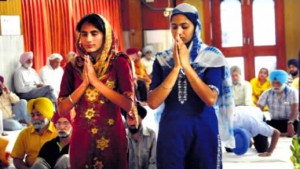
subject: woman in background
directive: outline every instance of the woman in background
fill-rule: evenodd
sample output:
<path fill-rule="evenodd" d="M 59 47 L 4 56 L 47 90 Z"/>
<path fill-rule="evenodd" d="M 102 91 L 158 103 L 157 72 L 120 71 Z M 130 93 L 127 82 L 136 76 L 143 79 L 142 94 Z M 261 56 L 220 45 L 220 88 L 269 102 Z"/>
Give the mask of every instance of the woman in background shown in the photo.
<path fill-rule="evenodd" d="M 257 101 L 258 101 L 261 94 L 268 89 L 272 88 L 271 83 L 268 77 L 269 76 L 269 72 L 267 68 L 261 68 L 259 71 L 258 77 L 256 78 L 251 79 L 250 84 L 251 82 L 252 90 L 252 99 L 255 106 L 257 105 Z M 264 111 L 267 111 L 268 109 L 267 105 L 264 109 Z"/>

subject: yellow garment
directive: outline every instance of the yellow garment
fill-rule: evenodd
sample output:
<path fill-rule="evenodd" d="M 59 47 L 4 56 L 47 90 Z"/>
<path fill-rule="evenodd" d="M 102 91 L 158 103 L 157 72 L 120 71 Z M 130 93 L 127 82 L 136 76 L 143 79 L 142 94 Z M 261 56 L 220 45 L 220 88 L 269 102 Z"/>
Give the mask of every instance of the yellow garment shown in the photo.
<path fill-rule="evenodd" d="M 293 81 L 291 85 L 291 87 L 299 91 L 299 77 L 298 77 L 294 79 L 293 80 Z"/>
<path fill-rule="evenodd" d="M 260 84 L 260 83 L 258 79 L 259 78 L 254 78 L 249 82 L 251 83 L 252 91 L 252 97 L 254 105 L 257 105 L 257 102 L 261 94 L 268 89 L 272 87 L 271 83 L 268 77 L 265 82 L 266 83 Z M 269 109 L 266 107 L 265 106 L 264 111 L 266 111 Z"/>
<path fill-rule="evenodd" d="M 46 142 L 58 136 L 55 128 L 53 122 L 50 122 L 48 128 L 46 129 L 42 135 L 35 131 L 34 127 L 31 125 L 26 128 L 22 130 L 18 136 L 13 148 L 11 155 L 12 158 L 16 158 L 23 159 L 25 156 L 25 162 L 28 166 L 32 166 L 36 159 L 41 148 L 44 144 Z"/>
<path fill-rule="evenodd" d="M 7 93 L 8 92 L 3 92 L 3 93 L 0 97 L 0 111 L 4 112 L 3 113 L 3 119 L 5 119 L 9 118 L 14 117 L 15 114 L 12 111 L 12 105 L 20 101 L 19 97 L 14 93 L 13 92 Z"/>
<path fill-rule="evenodd" d="M 29 100 L 27 106 L 28 111 L 31 116 L 32 109 L 34 108 L 45 117 L 50 120 L 51 120 L 54 114 L 54 106 L 52 102 L 48 98 L 44 97 L 39 97 L 41 98 L 33 99 Z"/>
<path fill-rule="evenodd" d="M 150 82 L 151 84 L 151 79 L 147 72 L 145 68 L 142 64 L 140 60 L 136 60 L 134 63 L 135 69 L 135 73 L 137 77 L 145 79 L 146 85 L 148 90 L 149 90 Z"/>
<path fill-rule="evenodd" d="M 6 152 L 6 148 L 9 142 L 8 140 L 1 137 L 0 138 L 0 162 L 5 163 L 3 164 L 8 165 L 8 157 Z"/>

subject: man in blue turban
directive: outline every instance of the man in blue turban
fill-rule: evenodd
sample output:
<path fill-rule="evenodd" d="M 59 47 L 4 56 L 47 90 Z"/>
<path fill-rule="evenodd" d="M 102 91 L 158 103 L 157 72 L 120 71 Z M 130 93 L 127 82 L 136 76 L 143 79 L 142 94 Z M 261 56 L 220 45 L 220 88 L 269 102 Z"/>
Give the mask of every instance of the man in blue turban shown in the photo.
<path fill-rule="evenodd" d="M 295 133 L 298 123 L 298 105 L 299 101 L 298 96 L 296 90 L 286 85 L 287 79 L 288 79 L 288 75 L 285 71 L 281 70 L 275 70 L 270 73 L 270 80 L 272 84 L 272 88 L 265 91 L 261 96 L 258 101 L 257 106 L 263 110 L 263 107 L 267 105 L 269 107 L 269 111 L 271 116 L 271 120 L 266 122 L 280 131 L 282 136 L 287 136 L 292 137 Z"/>

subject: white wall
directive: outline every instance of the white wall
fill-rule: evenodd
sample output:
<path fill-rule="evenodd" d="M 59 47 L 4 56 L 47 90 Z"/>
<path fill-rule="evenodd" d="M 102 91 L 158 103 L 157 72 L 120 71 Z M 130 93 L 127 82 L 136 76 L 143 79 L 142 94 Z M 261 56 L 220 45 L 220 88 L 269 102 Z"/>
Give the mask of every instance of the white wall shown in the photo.
<path fill-rule="evenodd" d="M 154 52 L 154 53 L 159 52 L 161 52 L 167 49 L 169 49 L 172 42 L 172 36 L 170 32 L 170 30 L 145 30 L 143 33 L 144 38 L 143 36 L 144 41 L 142 46 L 151 45 L 153 46 Z M 125 53 L 126 49 L 130 48 L 130 32 L 128 31 L 123 31 L 123 41 L 124 51 Z"/>
<path fill-rule="evenodd" d="M 24 52 L 23 37 L 24 36 L 18 35 L 12 35 L 10 36 L 0 36 L 0 75 L 4 77 L 4 82 L 11 90 L 12 88 L 12 76 L 15 70 L 20 66 L 19 62 L 19 58 L 22 53 Z"/>
<path fill-rule="evenodd" d="M 161 52 L 170 48 L 172 43 L 172 36 L 170 30 L 145 30 L 144 33 L 144 46 L 147 45 L 152 45 L 154 50 L 154 53 L 159 52 Z"/>

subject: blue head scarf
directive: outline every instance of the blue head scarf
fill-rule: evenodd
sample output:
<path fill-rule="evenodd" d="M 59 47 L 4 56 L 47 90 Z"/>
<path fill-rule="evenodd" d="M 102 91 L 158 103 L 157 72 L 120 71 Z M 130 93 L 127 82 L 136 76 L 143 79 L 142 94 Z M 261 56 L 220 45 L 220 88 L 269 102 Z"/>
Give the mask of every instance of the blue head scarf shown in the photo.
<path fill-rule="evenodd" d="M 202 40 L 200 36 L 201 32 L 201 23 L 199 18 L 197 9 L 193 6 L 185 3 L 183 3 L 175 7 L 170 16 L 170 21 L 171 21 L 173 16 L 178 14 L 182 14 L 186 16 L 193 24 L 195 28 L 193 38 L 192 36 L 192 41 L 190 45 L 190 53 L 191 61 L 195 61 L 194 60 L 197 56 L 200 49 L 201 48 Z"/>

